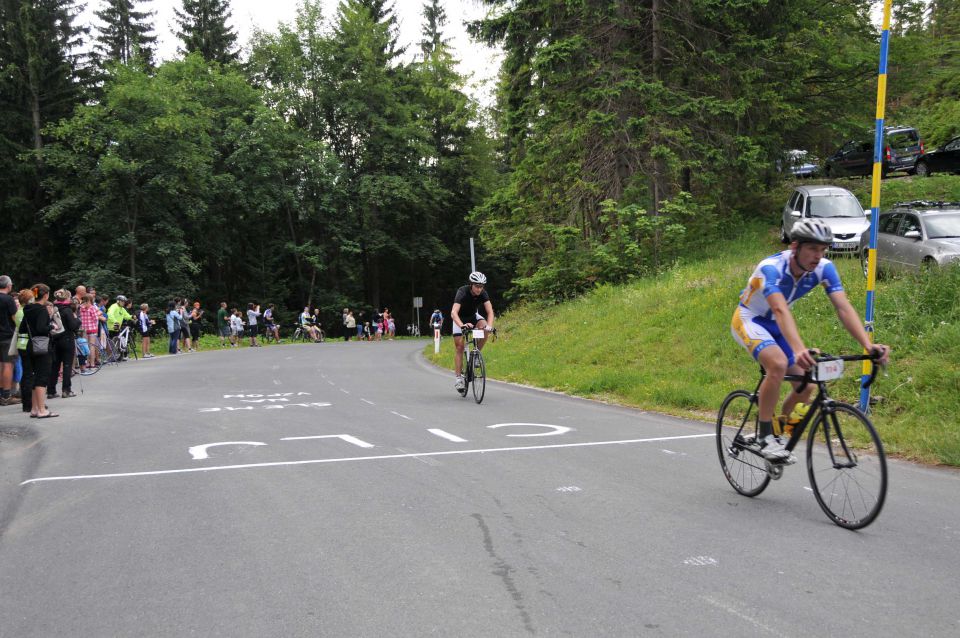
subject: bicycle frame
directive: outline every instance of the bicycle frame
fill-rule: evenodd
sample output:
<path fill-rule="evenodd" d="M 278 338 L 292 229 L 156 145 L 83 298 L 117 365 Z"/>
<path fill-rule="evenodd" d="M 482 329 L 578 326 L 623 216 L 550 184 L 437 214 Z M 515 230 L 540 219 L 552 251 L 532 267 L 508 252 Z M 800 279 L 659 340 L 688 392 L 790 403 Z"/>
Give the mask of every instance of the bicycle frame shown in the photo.
<path fill-rule="evenodd" d="M 797 382 L 801 385 L 794 390 L 798 393 L 802 392 L 808 384 L 814 383 L 817 387 L 816 395 L 809 404 L 809 409 L 799 423 L 795 424 L 789 440 L 785 444 L 785 448 L 792 453 L 814 418 L 818 417 L 821 412 L 825 415 L 830 415 L 836 402 L 829 396 L 827 387 L 828 382 L 813 378 L 812 372 L 808 372 L 803 375 L 785 375 L 784 382 Z M 752 405 L 737 433 L 738 438 L 746 425 L 750 420 L 750 414 L 755 406 L 758 406 L 758 395 L 760 387 L 766 377 L 766 372 L 761 366 L 760 371 L 760 378 L 752 394 Z M 817 359 L 818 362 L 836 360 L 853 361 L 873 360 L 869 355 L 854 355 L 832 356 L 826 355 Z M 871 375 L 863 387 L 868 387 L 874 382 L 880 366 L 873 364 Z M 844 467 L 845 465 L 836 463 L 832 448 L 829 449 L 831 460 L 835 467 Z M 844 452 L 849 454 L 845 440 L 841 440 Z"/>

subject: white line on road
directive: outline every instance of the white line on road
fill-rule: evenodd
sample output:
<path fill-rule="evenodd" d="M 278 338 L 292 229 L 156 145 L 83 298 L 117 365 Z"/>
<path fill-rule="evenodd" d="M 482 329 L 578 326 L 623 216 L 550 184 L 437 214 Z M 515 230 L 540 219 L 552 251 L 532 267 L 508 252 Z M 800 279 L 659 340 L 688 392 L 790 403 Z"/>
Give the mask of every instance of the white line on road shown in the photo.
<path fill-rule="evenodd" d="M 370 405 L 375 405 L 375 403 L 366 399 L 362 398 L 360 400 Z"/>
<path fill-rule="evenodd" d="M 439 429 L 428 429 L 428 433 L 429 432 L 435 435 L 453 442 L 468 442 L 467 440 Z"/>
<path fill-rule="evenodd" d="M 376 447 L 373 445 L 350 435 L 341 434 L 339 435 L 323 435 L 281 438 L 280 441 L 306 440 L 311 439 L 315 439 L 338 438 L 363 448 L 371 448 Z"/>
<path fill-rule="evenodd" d="M 343 388 L 338 389 L 345 394 L 349 394 L 351 393 L 347 390 Z"/>
<path fill-rule="evenodd" d="M 407 416 L 394 411 L 391 411 L 391 413 L 404 419 L 408 420 L 412 420 L 411 418 Z"/>
<path fill-rule="evenodd" d="M 415 457 L 490 453 L 613 445 L 715 437 L 714 433 L 703 434 L 607 441 L 499 448 L 429 452 L 414 454 L 383 455 L 281 462 L 275 462 L 194 468 L 92 475 L 59 476 L 36 478 L 21 482 L 21 486 L 35 483 L 103 478 L 114 478 L 163 475 L 229 470 L 349 462 L 411 458 Z"/>

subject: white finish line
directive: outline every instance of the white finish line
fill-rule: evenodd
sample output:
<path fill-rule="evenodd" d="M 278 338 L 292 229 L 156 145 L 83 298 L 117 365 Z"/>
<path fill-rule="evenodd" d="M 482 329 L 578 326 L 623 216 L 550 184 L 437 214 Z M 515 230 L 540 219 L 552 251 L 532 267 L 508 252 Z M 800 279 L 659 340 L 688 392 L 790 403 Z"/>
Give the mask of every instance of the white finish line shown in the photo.
<path fill-rule="evenodd" d="M 35 483 L 92 479 L 152 476 L 256 468 L 292 466 L 316 464 L 395 459 L 451 455 L 478 454 L 515 451 L 536 450 L 614 445 L 715 437 L 715 433 L 703 434 L 607 441 L 545 445 L 446 451 L 403 454 L 370 456 L 261 463 L 151 471 L 105 474 L 47 477 L 31 479 L 21 482 L 20 487 Z"/>

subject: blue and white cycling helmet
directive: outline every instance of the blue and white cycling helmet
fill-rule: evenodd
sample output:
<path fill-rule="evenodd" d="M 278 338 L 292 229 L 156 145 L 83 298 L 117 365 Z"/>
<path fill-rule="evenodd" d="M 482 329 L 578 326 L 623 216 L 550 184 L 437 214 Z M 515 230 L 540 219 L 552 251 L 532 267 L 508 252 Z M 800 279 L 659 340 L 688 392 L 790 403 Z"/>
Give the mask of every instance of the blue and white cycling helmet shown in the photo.
<path fill-rule="evenodd" d="M 469 276 L 469 283 L 476 284 L 485 285 L 487 282 L 486 276 L 482 272 L 474 271 Z"/>
<path fill-rule="evenodd" d="M 833 233 L 827 224 L 817 219 L 808 219 L 799 222 L 793 227 L 790 233 L 790 239 L 799 243 L 815 243 L 829 245 L 833 242 Z"/>

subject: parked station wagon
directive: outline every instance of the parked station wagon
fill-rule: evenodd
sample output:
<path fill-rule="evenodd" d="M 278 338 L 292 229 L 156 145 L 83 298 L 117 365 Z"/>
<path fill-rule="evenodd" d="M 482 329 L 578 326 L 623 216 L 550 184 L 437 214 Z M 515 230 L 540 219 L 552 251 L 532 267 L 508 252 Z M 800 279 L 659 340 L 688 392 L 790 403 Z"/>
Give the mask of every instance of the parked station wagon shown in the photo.
<path fill-rule="evenodd" d="M 928 202 L 919 201 L 896 204 L 891 210 L 880 215 L 877 230 L 877 271 L 915 271 L 921 268 L 943 266 L 960 262 L 960 203 Z M 867 271 L 869 237 L 865 233 L 861 240 L 860 255 L 865 275 Z"/>

